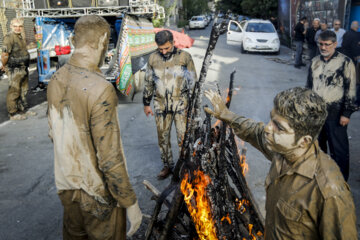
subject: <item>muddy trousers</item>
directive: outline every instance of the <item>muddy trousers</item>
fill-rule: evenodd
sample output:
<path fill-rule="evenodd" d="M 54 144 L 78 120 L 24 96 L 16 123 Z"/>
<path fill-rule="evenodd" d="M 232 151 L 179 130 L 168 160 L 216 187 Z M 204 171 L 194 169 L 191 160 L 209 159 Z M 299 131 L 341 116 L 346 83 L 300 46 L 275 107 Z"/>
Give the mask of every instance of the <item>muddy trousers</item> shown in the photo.
<path fill-rule="evenodd" d="M 172 124 L 174 121 L 175 125 L 177 134 L 177 141 L 180 148 L 186 127 L 186 115 L 183 113 L 169 114 L 171 113 L 155 113 L 155 119 L 157 127 L 158 138 L 158 142 L 160 150 L 161 158 L 165 166 L 174 167 L 174 162 L 172 157 L 171 142 L 171 136 L 170 136 Z"/>
<path fill-rule="evenodd" d="M 340 169 L 344 177 L 345 181 L 347 181 L 349 176 L 349 144 L 347 130 L 347 126 L 344 127 L 340 125 L 338 120 L 326 120 L 326 121 L 320 133 L 319 138 L 319 146 L 326 154 L 328 149 L 327 145 L 329 146 L 330 154 L 331 158 L 336 162 Z"/>
<path fill-rule="evenodd" d="M 6 104 L 7 102 L 7 109 L 9 114 L 13 114 L 19 111 L 23 111 L 27 106 L 26 95 L 28 91 L 28 72 L 27 68 L 23 67 L 25 68 L 17 68 L 7 71 L 7 74 L 9 78 L 9 88 L 8 90 Z"/>
<path fill-rule="evenodd" d="M 63 239 L 66 240 L 126 240 L 126 209 L 117 207 L 113 209 L 108 219 L 102 221 L 89 213 L 84 211 L 80 207 L 80 203 L 76 201 L 73 201 L 74 190 L 68 190 L 58 194 L 64 208 L 63 223 Z"/>

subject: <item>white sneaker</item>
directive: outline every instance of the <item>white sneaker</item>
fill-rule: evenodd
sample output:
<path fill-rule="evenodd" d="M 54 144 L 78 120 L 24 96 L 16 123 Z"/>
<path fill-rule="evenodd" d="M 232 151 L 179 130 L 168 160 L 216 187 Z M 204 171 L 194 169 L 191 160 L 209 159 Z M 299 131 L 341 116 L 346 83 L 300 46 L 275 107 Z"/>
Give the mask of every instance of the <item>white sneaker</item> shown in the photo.
<path fill-rule="evenodd" d="M 17 114 L 10 116 L 10 120 L 25 120 L 28 118 L 23 114 Z"/>

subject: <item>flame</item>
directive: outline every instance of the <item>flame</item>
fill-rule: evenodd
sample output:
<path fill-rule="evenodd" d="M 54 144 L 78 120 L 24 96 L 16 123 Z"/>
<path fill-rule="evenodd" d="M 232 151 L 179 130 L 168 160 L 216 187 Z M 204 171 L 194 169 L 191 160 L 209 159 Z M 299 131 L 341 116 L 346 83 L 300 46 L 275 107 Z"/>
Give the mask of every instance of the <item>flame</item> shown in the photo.
<path fill-rule="evenodd" d="M 207 197 L 206 190 L 207 185 L 211 182 L 211 179 L 200 170 L 195 170 L 194 173 L 195 179 L 189 184 L 189 175 L 186 173 L 181 183 L 181 190 L 184 196 L 184 200 L 186 203 L 190 214 L 192 218 L 200 240 L 217 240 L 215 224 L 214 224 L 212 216 L 210 203 Z"/>
<path fill-rule="evenodd" d="M 229 224 L 231 224 L 231 220 L 229 216 L 229 212 L 225 218 L 225 216 L 221 218 L 221 221 L 225 221 L 224 220 L 228 221 Z"/>
<path fill-rule="evenodd" d="M 214 128 L 220 124 L 221 122 L 221 120 L 217 120 L 212 126 L 212 128 Z"/>
<path fill-rule="evenodd" d="M 237 210 L 240 211 L 241 214 L 245 212 L 246 211 L 246 207 L 244 206 L 249 206 L 250 204 L 250 202 L 248 200 L 244 199 L 243 198 L 240 202 L 237 198 L 236 200 L 237 204 Z"/>
<path fill-rule="evenodd" d="M 241 139 L 241 143 L 239 139 L 239 138 L 236 137 L 235 140 L 238 148 L 238 152 L 240 159 L 239 163 L 241 167 L 242 171 L 242 174 L 245 176 L 247 173 L 249 169 L 248 164 L 246 162 L 246 148 L 244 148 L 245 143 Z"/>

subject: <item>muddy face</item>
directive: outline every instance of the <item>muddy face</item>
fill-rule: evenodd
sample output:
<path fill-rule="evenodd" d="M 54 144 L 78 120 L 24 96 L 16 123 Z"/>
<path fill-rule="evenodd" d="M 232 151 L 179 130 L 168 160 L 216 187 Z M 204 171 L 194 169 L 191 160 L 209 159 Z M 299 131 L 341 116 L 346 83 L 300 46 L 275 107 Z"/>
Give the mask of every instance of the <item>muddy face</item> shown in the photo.
<path fill-rule="evenodd" d="M 269 150 L 277 152 L 281 154 L 287 155 L 292 153 L 298 147 L 295 141 L 295 132 L 293 128 L 291 128 L 287 120 L 279 115 L 275 110 L 271 110 L 271 119 L 267 125 L 266 124 L 265 131 L 266 143 Z"/>
<path fill-rule="evenodd" d="M 161 54 L 163 56 L 166 58 L 170 57 L 174 49 L 174 45 L 168 41 L 168 42 L 165 43 L 165 44 L 158 46 L 158 50 Z"/>
<path fill-rule="evenodd" d="M 12 24 L 11 28 L 13 32 L 17 34 L 21 34 L 22 28 L 23 30 L 23 25 L 21 23 L 17 22 L 16 22 Z"/>

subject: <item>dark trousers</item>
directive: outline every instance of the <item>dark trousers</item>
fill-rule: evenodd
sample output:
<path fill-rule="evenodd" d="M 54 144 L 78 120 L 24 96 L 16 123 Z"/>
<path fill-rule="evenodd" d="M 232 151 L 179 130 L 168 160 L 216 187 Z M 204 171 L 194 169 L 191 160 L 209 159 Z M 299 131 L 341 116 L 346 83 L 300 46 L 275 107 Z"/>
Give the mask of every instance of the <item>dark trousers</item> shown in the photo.
<path fill-rule="evenodd" d="M 321 149 L 326 153 L 329 145 L 330 154 L 331 158 L 337 163 L 343 175 L 345 180 L 347 181 L 349 176 L 349 144 L 347 132 L 347 126 L 344 127 L 339 124 L 339 120 L 326 120 L 324 125 L 319 136 L 319 144 Z"/>
<path fill-rule="evenodd" d="M 310 44 L 308 45 L 309 51 L 309 55 L 311 61 L 317 54 L 317 52 L 318 46 L 316 45 L 311 45 Z"/>
<path fill-rule="evenodd" d="M 303 42 L 301 41 L 295 41 L 296 50 L 295 55 L 295 65 L 299 65 L 303 64 L 302 60 L 303 46 Z"/>

